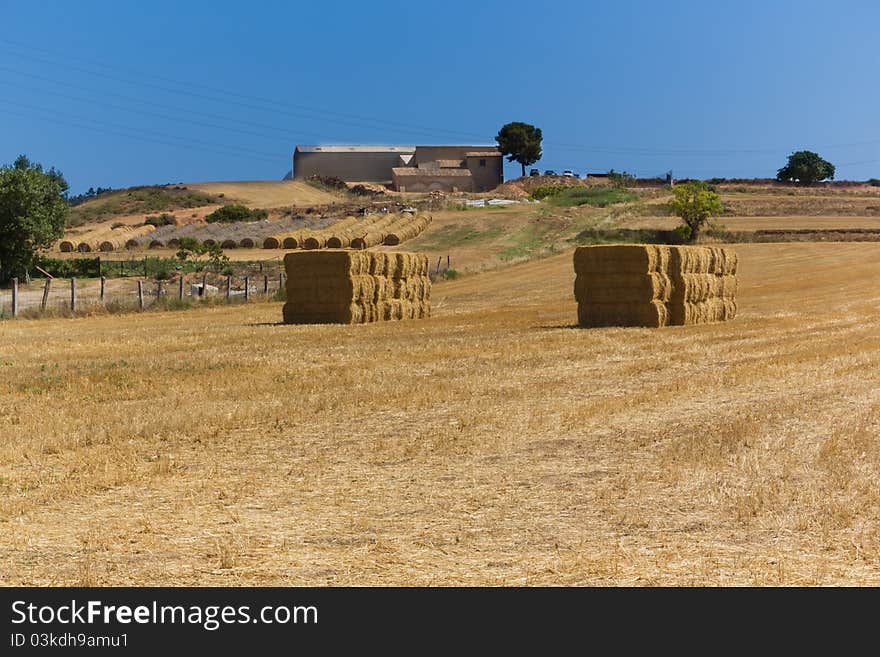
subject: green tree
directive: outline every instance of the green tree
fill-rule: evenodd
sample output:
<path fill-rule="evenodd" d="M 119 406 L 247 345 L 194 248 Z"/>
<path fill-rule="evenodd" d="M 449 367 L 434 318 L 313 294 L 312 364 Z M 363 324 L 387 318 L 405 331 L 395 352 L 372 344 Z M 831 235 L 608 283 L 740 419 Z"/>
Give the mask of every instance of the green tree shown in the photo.
<path fill-rule="evenodd" d="M 22 154 L 15 161 L 13 165 L 0 167 L 0 281 L 7 281 L 13 277 L 22 275 L 32 267 L 37 251 L 48 246 L 55 240 L 63 236 L 68 207 L 65 196 L 69 188 L 61 173 L 53 168 L 45 172 L 40 164 L 32 163 Z"/>
<path fill-rule="evenodd" d="M 700 231 L 710 217 L 719 215 L 724 209 L 719 196 L 710 186 L 703 182 L 696 181 L 678 185 L 673 190 L 674 195 L 672 206 L 675 212 L 683 220 L 682 232 L 685 239 L 689 241 L 695 241 Z"/>
<path fill-rule="evenodd" d="M 521 122 L 511 122 L 502 127 L 495 138 L 503 155 L 508 156 L 508 161 L 521 163 L 522 168 L 522 176 L 526 175 L 525 167 L 538 161 L 542 156 L 542 132 L 540 128 Z"/>
<path fill-rule="evenodd" d="M 786 182 L 794 182 L 805 185 L 810 185 L 826 179 L 834 179 L 835 171 L 834 165 L 820 157 L 817 153 L 809 151 L 799 151 L 789 155 L 787 165 L 778 170 L 777 179 Z"/>

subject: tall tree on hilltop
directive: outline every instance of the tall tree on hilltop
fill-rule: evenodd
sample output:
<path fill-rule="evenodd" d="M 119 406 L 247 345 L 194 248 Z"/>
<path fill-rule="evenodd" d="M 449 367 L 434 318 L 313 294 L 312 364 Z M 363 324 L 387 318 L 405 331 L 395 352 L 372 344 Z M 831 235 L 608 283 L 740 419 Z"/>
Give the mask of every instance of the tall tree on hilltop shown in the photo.
<path fill-rule="evenodd" d="M 525 176 L 526 172 L 525 167 L 538 161 L 542 156 L 542 133 L 541 129 L 529 124 L 520 122 L 512 122 L 503 126 L 495 138 L 503 155 L 508 156 L 508 161 L 521 163 L 522 169 L 522 175 Z"/>

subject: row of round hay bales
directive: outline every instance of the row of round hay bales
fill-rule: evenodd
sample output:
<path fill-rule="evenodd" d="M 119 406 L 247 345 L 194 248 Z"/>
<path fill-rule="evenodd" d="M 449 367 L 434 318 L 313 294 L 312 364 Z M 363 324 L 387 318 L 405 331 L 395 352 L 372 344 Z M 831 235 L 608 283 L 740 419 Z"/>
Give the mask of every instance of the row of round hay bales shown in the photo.
<path fill-rule="evenodd" d="M 415 238 L 425 230 L 432 220 L 431 214 L 417 214 L 411 216 L 409 220 L 405 222 L 398 228 L 388 233 L 385 238 L 383 244 L 390 246 L 396 246 L 408 240 Z"/>
<path fill-rule="evenodd" d="M 351 248 L 360 250 L 377 246 L 383 244 L 388 232 L 401 223 L 407 215 L 388 214 L 382 219 L 368 226 L 365 226 L 362 234 L 352 240 L 350 244 Z"/>
<path fill-rule="evenodd" d="M 156 228 L 152 225 L 123 225 L 114 227 L 103 227 L 87 232 L 77 239 L 65 239 L 60 241 L 58 245 L 60 252 L 71 252 L 75 250 L 81 252 L 91 252 L 100 250 L 105 252 L 117 250 L 129 245 L 134 238 L 148 234 Z"/>
<path fill-rule="evenodd" d="M 402 213 L 392 214 L 370 215 L 366 217 L 347 217 L 326 229 L 315 231 L 293 231 L 274 234 L 264 239 L 262 248 L 271 249 L 280 248 L 314 250 L 326 248 L 340 249 L 349 248 L 361 250 L 381 245 L 397 245 L 420 234 L 431 223 L 431 215 L 425 214 Z"/>

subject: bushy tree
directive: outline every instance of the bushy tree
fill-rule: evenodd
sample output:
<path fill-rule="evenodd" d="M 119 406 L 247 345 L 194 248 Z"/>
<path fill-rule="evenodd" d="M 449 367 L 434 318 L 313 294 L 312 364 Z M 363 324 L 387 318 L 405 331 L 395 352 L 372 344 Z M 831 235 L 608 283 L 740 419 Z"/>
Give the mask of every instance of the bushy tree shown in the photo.
<path fill-rule="evenodd" d="M 508 156 L 508 161 L 521 163 L 522 169 L 522 176 L 526 175 L 525 167 L 538 161 L 542 156 L 542 133 L 541 129 L 529 124 L 518 122 L 511 122 L 502 127 L 495 138 L 503 155 Z"/>
<path fill-rule="evenodd" d="M 268 214 L 266 210 L 258 209 L 253 210 L 243 205 L 231 204 L 219 208 L 205 217 L 205 221 L 208 223 L 220 222 L 224 223 L 249 222 L 262 220 L 267 218 Z"/>
<path fill-rule="evenodd" d="M 31 267 L 38 250 L 47 247 L 55 240 L 63 236 L 68 207 L 65 197 L 69 187 L 61 173 L 53 168 L 44 172 L 42 166 L 21 155 L 15 161 L 13 165 L 0 167 L 0 282 L 25 274 Z"/>
<path fill-rule="evenodd" d="M 682 234 L 687 241 L 694 241 L 703 227 L 710 218 L 721 214 L 723 207 L 718 194 L 706 183 L 698 181 L 693 181 L 688 183 L 677 185 L 673 190 L 674 195 L 672 206 L 675 212 L 682 220 L 684 224 Z"/>
<path fill-rule="evenodd" d="M 790 155 L 787 164 L 777 171 L 777 180 L 788 182 L 794 182 L 805 185 L 809 185 L 827 179 L 834 179 L 835 169 L 834 165 L 820 157 L 817 153 L 809 151 L 798 151 Z"/>

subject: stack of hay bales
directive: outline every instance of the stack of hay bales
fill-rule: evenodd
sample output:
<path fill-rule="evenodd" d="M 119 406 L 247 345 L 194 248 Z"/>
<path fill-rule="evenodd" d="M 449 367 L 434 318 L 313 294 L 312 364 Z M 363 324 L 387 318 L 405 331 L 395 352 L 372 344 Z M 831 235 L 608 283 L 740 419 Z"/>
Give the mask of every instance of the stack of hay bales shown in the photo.
<path fill-rule="evenodd" d="M 737 257 L 733 250 L 720 247 L 686 247 L 651 245 L 613 245 L 578 247 L 574 253 L 575 280 L 575 296 L 578 302 L 578 322 L 583 327 L 624 326 L 656 327 L 708 323 L 733 319 L 736 313 Z"/>
<path fill-rule="evenodd" d="M 395 246 L 407 240 L 412 239 L 419 235 L 424 230 L 425 230 L 432 220 L 432 215 L 425 213 L 423 214 L 413 214 L 392 231 L 387 234 L 384 241 L 384 245 Z"/>
<path fill-rule="evenodd" d="M 387 320 L 418 319 L 430 316 L 430 284 L 427 256 L 421 254 L 331 250 L 289 253 L 285 257 L 287 301 L 283 308 L 284 323 L 295 324 L 331 323 L 352 324 Z"/>

